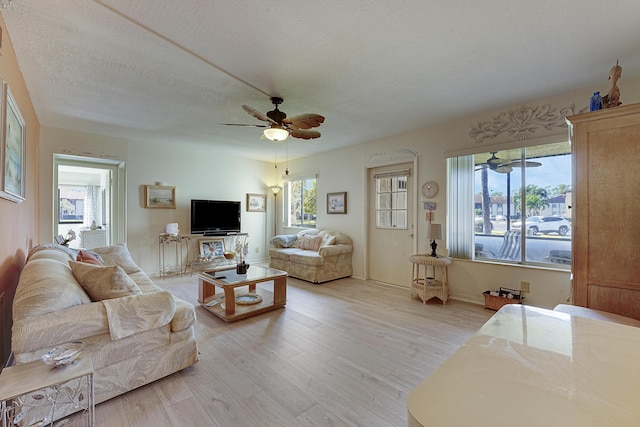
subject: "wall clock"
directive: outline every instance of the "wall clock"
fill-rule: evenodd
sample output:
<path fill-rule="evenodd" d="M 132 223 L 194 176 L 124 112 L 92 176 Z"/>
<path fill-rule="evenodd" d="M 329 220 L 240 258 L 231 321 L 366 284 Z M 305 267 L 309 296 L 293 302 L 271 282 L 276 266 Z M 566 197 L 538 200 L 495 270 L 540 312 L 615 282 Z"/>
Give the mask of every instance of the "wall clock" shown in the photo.
<path fill-rule="evenodd" d="M 424 184 L 423 185 L 421 190 L 424 197 L 430 199 L 436 196 L 438 192 L 439 189 L 437 183 L 433 181 L 429 181 Z"/>

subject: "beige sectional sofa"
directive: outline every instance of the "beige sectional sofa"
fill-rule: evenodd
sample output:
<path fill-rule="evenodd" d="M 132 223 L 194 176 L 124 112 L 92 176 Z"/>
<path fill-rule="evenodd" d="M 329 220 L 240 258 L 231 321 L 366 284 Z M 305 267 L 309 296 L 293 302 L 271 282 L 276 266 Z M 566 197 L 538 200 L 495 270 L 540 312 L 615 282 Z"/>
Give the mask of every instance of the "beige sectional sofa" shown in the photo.
<path fill-rule="evenodd" d="M 270 239 L 273 246 L 269 249 L 270 267 L 288 272 L 289 276 L 315 283 L 321 283 L 340 278 L 352 276 L 352 258 L 353 248 L 352 239 L 339 231 L 317 230 L 303 230 L 295 235 L 280 235 Z"/>
<path fill-rule="evenodd" d="M 63 246 L 47 244 L 36 247 L 30 253 L 19 280 L 13 304 L 12 348 L 16 365 L 36 360 L 50 349 L 65 343 L 81 341 L 91 353 L 94 370 L 95 403 L 99 403 L 183 369 L 198 361 L 198 351 L 194 333 L 195 310 L 193 305 L 173 296 L 156 285 L 134 262 L 125 246 L 121 244 L 92 250 L 105 267 L 77 263 L 77 253 Z M 121 286 L 111 298 L 95 301 L 96 292 L 110 292 L 108 281 L 126 284 L 126 289 Z M 58 407 L 55 419 L 78 410 L 71 407 Z"/>

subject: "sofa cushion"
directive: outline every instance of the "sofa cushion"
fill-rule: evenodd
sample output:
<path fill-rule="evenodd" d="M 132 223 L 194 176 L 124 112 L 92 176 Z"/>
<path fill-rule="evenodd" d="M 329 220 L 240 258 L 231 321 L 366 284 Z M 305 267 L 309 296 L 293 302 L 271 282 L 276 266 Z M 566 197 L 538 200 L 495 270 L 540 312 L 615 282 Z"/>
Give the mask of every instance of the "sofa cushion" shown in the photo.
<path fill-rule="evenodd" d="M 324 257 L 320 256 L 316 251 L 303 250 L 290 255 L 290 261 L 293 263 L 301 264 L 309 266 L 322 266 L 324 263 Z"/>
<path fill-rule="evenodd" d="M 322 236 L 310 236 L 304 235 L 301 242 L 300 247 L 301 249 L 306 250 L 318 251 L 322 244 L 323 240 Z"/>
<path fill-rule="evenodd" d="M 26 260 L 27 262 L 36 254 L 41 251 L 48 251 L 52 250 L 65 253 L 69 259 L 75 259 L 78 251 L 70 248 L 66 246 L 53 243 L 43 243 L 45 244 L 40 244 L 34 247 L 30 250 Z M 49 254 L 44 256 L 50 256 Z"/>
<path fill-rule="evenodd" d="M 120 266 L 98 266 L 81 262 L 69 261 L 73 274 L 78 282 L 93 301 L 99 301 L 143 293 L 136 284 L 125 272 Z"/>
<path fill-rule="evenodd" d="M 126 246 L 122 244 L 115 245 L 99 248 L 95 248 L 94 251 L 103 258 L 103 265 L 116 265 L 121 267 L 128 275 L 137 272 L 142 271 L 140 267 L 134 262 Z"/>
<path fill-rule="evenodd" d="M 294 235 L 278 235 L 273 237 L 270 241 L 270 243 L 274 245 L 275 247 L 286 248 L 291 247 L 295 242 L 298 236 Z"/>
<path fill-rule="evenodd" d="M 270 248 L 269 250 L 269 254 L 271 258 L 273 258 L 285 260 L 289 260 L 291 254 L 302 252 L 303 251 L 299 248 Z"/>
<path fill-rule="evenodd" d="M 68 264 L 52 259 L 43 259 L 33 259 L 26 264 L 20 276 L 13 303 L 13 319 L 16 320 L 56 312 L 71 307 L 92 302 L 89 297 L 77 282 Z"/>

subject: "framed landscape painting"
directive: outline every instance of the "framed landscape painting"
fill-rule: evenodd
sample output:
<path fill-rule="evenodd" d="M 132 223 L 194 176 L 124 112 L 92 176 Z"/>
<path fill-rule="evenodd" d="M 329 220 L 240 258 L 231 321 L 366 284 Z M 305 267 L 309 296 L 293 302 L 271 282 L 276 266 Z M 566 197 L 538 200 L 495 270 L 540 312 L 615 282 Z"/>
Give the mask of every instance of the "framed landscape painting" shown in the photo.
<path fill-rule="evenodd" d="M 247 194 L 247 201 L 246 208 L 248 212 L 266 212 L 266 194 Z"/>
<path fill-rule="evenodd" d="M 347 192 L 336 192 L 334 193 L 327 193 L 327 214 L 347 214 Z"/>
<path fill-rule="evenodd" d="M 163 208 L 174 209 L 176 208 L 175 193 L 175 186 L 151 185 L 145 185 L 144 193 L 144 208 Z"/>
<path fill-rule="evenodd" d="M 2 119 L 4 126 L 4 131 L 1 136 L 0 152 L 1 166 L 1 181 L 0 196 L 9 200 L 20 203 L 25 200 L 25 173 L 26 165 L 25 161 L 26 143 L 26 126 L 17 104 L 11 92 L 6 83 L 2 82 Z"/>

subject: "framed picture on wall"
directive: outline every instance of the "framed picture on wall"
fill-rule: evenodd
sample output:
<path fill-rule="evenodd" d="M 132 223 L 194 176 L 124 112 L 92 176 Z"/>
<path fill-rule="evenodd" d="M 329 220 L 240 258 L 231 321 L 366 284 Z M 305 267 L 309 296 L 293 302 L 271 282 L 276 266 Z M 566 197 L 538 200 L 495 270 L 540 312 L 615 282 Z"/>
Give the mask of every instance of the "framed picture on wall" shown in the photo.
<path fill-rule="evenodd" d="M 347 192 L 336 192 L 334 193 L 327 193 L 327 214 L 347 214 Z"/>
<path fill-rule="evenodd" d="M 246 208 L 247 212 L 266 212 L 266 194 L 247 194 Z"/>
<path fill-rule="evenodd" d="M 175 193 L 175 186 L 151 185 L 144 185 L 144 208 L 161 208 L 174 209 L 176 208 Z"/>
<path fill-rule="evenodd" d="M 224 257 L 225 250 L 224 239 L 222 238 L 216 238 L 214 239 L 202 239 L 199 241 L 200 247 L 200 255 L 207 258 L 218 257 Z"/>
<path fill-rule="evenodd" d="M 0 165 L 1 177 L 0 196 L 9 200 L 20 203 L 25 200 L 25 174 L 26 164 L 25 160 L 26 146 L 26 125 L 13 95 L 4 81 L 1 81 L 1 96 L 3 131 L 1 136 L 0 153 L 1 167 Z"/>

